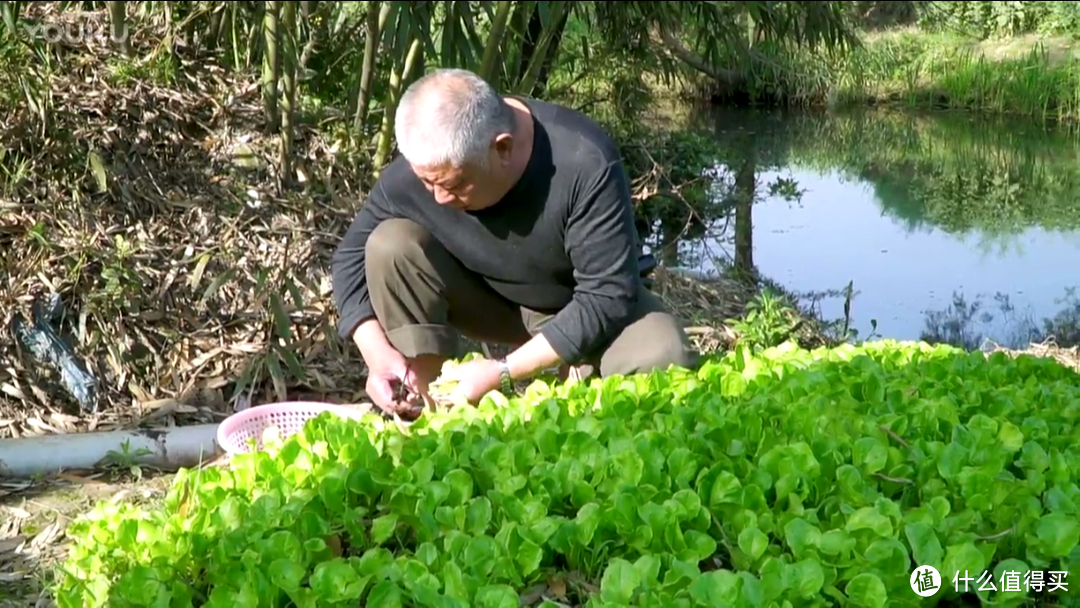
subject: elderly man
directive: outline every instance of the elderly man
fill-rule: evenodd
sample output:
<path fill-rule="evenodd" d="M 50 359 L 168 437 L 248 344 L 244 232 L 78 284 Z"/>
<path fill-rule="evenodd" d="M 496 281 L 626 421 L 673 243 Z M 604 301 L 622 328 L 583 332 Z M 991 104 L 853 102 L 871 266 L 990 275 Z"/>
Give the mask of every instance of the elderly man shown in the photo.
<path fill-rule="evenodd" d="M 439 70 L 416 81 L 402 96 L 396 114 L 396 136 L 400 156 L 384 170 L 333 256 L 333 285 L 342 336 L 355 342 L 369 368 L 367 393 L 383 411 L 405 413 L 410 407 L 395 394 L 395 384 L 425 398 L 445 359 L 459 355 L 458 332 L 476 340 L 516 347 L 505 359 L 473 361 L 458 368 L 454 375 L 460 395 L 473 404 L 491 390 L 511 391 L 513 382 L 559 365 L 593 365 L 604 375 L 644 372 L 673 365 L 692 367 L 695 357 L 681 325 L 640 282 L 637 241 L 628 182 L 617 147 L 597 124 L 572 109 L 529 99 L 501 96 L 479 76 L 463 70 Z"/>

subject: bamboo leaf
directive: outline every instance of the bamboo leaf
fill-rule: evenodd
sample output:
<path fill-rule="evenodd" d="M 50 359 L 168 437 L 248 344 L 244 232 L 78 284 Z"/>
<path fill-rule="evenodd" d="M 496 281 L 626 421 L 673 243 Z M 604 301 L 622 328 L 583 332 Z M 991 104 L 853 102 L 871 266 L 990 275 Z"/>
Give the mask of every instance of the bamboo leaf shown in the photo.
<path fill-rule="evenodd" d="M 204 306 L 213 297 L 214 297 L 224 284 L 233 278 L 235 272 L 234 269 L 229 269 L 224 272 L 213 279 L 204 292 L 199 301 L 199 305 Z"/>
<path fill-rule="evenodd" d="M 283 305 L 280 294 L 271 292 L 270 296 L 271 314 L 275 327 L 277 336 L 284 340 L 286 344 L 293 342 L 292 322 Z"/>
<path fill-rule="evenodd" d="M 276 398 L 279 402 L 287 401 L 287 391 L 286 378 L 283 370 L 281 364 L 277 349 L 272 349 L 265 355 L 265 361 L 274 387 Z"/>
<path fill-rule="evenodd" d="M 455 42 L 458 51 L 459 59 L 459 66 L 467 68 L 473 68 L 477 65 L 475 49 L 470 40 L 468 34 L 464 33 L 460 33 Z"/>
<path fill-rule="evenodd" d="M 416 10 L 416 14 L 412 24 L 412 35 L 420 40 L 422 44 L 421 51 L 429 56 L 438 57 L 438 49 L 431 34 L 432 28 L 432 21 L 434 17 L 429 9 L 429 3 L 424 3 Z"/>
<path fill-rule="evenodd" d="M 297 310 L 301 310 L 306 307 L 305 300 L 302 293 L 294 280 L 288 277 L 285 281 L 286 287 L 292 298 L 294 305 Z"/>
<path fill-rule="evenodd" d="M 365 16 L 365 39 L 361 70 L 361 77 L 357 93 L 353 129 L 353 134 L 357 137 L 363 137 L 365 124 L 371 101 L 371 90 L 374 80 L 374 73 L 376 62 L 382 22 L 381 16 L 390 10 L 389 5 L 380 6 L 380 1 L 369 2 L 367 14 Z"/>
<path fill-rule="evenodd" d="M 187 282 L 189 288 L 193 290 L 196 289 L 201 281 L 202 277 L 209 262 L 213 256 L 211 252 L 207 251 L 200 256 L 192 273 Z"/>
<path fill-rule="evenodd" d="M 540 17 L 542 28 L 545 29 L 550 28 L 551 18 L 550 2 L 546 0 L 539 0 L 537 3 L 537 10 Z"/>
<path fill-rule="evenodd" d="M 94 176 L 99 193 L 103 193 L 108 191 L 108 178 L 104 163 L 97 151 L 91 150 L 88 155 L 89 162 Z"/>
<path fill-rule="evenodd" d="M 308 376 L 295 353 L 286 347 L 275 345 L 275 351 L 288 369 L 294 380 L 300 382 L 304 382 Z"/>
<path fill-rule="evenodd" d="M 5 0 L 0 3 L 0 14 L 2 14 L 3 21 L 7 29 L 7 33 L 14 37 L 18 35 L 18 23 L 21 7 L 21 2 Z"/>
<path fill-rule="evenodd" d="M 245 392 L 248 388 L 256 383 L 261 373 L 262 368 L 265 361 L 265 354 L 254 354 L 236 381 L 230 400 L 234 400 Z"/>

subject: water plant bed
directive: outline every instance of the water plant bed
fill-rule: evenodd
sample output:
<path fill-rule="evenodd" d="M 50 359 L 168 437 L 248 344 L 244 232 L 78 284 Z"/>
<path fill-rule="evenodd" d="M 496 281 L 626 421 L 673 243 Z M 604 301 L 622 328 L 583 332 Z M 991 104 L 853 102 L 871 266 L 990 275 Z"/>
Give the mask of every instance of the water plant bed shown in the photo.
<path fill-rule="evenodd" d="M 923 602 L 908 582 L 916 566 L 934 566 L 942 575 L 938 606 L 972 602 L 1068 604 L 1076 589 L 1050 591 L 1051 571 L 1075 572 L 1079 556 L 1080 376 L 1050 358 L 969 353 L 949 347 L 884 341 L 809 351 L 788 344 L 755 354 L 742 347 L 698 369 L 578 383 L 531 385 L 523 396 L 426 416 L 404 429 L 373 415 L 359 423 L 320 417 L 299 434 L 265 452 L 236 457 L 230 466 L 181 472 L 158 509 L 106 502 L 67 529 L 74 548 L 57 577 L 59 606 L 471 606 L 916 606 Z M 955 572 L 976 579 L 988 572 L 998 592 L 977 591 L 984 583 L 971 582 L 966 598 L 952 588 Z M 1045 573 L 1042 592 L 1023 592 L 1029 570 Z M 1001 590 L 1016 572 L 1020 592 Z"/>

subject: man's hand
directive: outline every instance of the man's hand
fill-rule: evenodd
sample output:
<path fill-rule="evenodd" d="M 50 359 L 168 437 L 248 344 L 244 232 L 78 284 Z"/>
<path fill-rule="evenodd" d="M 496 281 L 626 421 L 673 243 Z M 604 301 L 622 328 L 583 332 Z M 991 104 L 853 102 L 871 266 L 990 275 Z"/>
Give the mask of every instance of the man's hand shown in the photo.
<path fill-rule="evenodd" d="M 477 404 L 484 395 L 491 391 L 499 389 L 501 384 L 501 371 L 498 362 L 488 359 L 477 359 L 456 366 L 441 376 L 438 381 L 456 384 L 451 394 L 454 400 L 461 399 L 471 404 Z"/>
<path fill-rule="evenodd" d="M 416 375 L 408 366 L 406 359 L 398 351 L 390 350 L 380 356 L 377 363 L 369 368 L 366 392 L 376 406 L 388 414 L 396 414 L 409 419 L 417 417 L 428 399 L 425 388 L 420 384 Z"/>
<path fill-rule="evenodd" d="M 413 419 L 422 412 L 423 405 L 430 402 L 426 386 L 404 356 L 389 343 L 377 319 L 369 319 L 360 325 L 354 333 L 353 339 L 360 351 L 369 369 L 366 392 L 376 407 L 389 414 L 397 414 Z"/>

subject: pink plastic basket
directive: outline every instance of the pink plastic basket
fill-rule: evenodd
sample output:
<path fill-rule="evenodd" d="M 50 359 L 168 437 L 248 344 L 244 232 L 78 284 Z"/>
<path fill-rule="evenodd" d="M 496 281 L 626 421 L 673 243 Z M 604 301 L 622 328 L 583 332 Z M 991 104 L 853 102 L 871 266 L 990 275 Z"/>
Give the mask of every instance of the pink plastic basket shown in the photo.
<path fill-rule="evenodd" d="M 219 426 L 217 433 L 217 442 L 228 454 L 238 454 L 250 451 L 248 441 L 254 437 L 258 450 L 263 449 L 262 438 L 264 430 L 272 426 L 277 427 L 282 439 L 286 438 L 299 432 L 308 420 L 328 411 L 344 418 L 360 420 L 366 412 L 347 407 L 321 402 L 296 401 L 268 404 L 249 408 L 225 419 Z"/>

